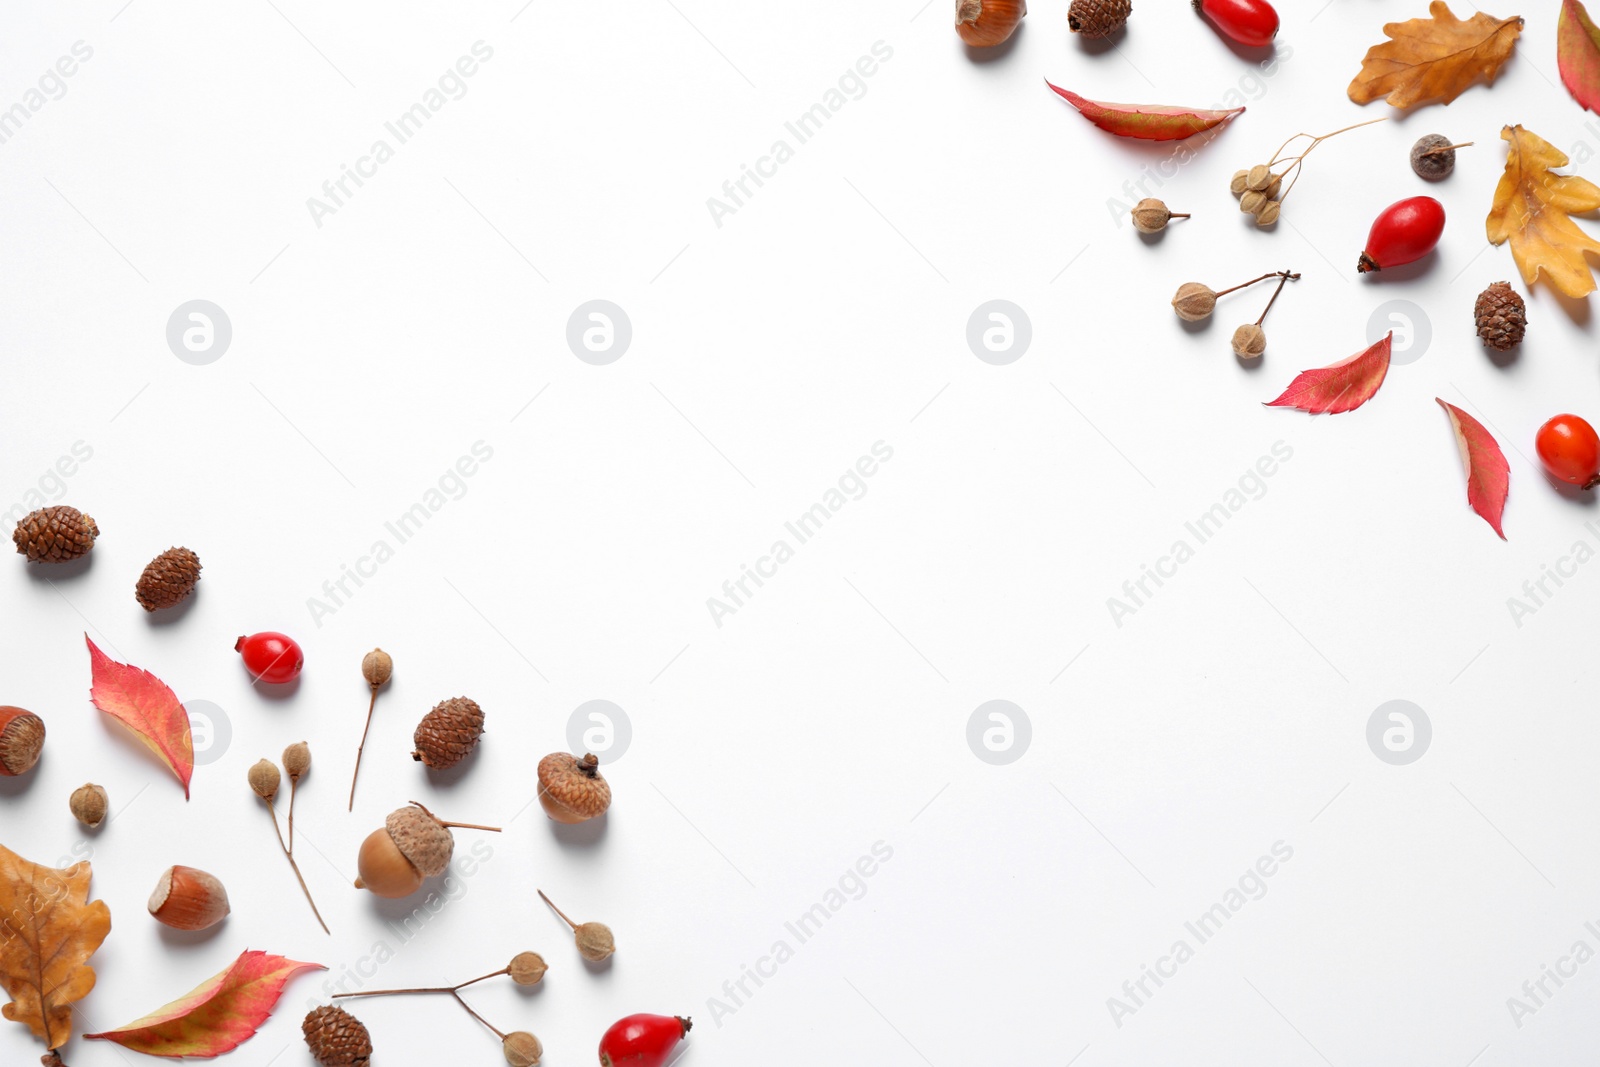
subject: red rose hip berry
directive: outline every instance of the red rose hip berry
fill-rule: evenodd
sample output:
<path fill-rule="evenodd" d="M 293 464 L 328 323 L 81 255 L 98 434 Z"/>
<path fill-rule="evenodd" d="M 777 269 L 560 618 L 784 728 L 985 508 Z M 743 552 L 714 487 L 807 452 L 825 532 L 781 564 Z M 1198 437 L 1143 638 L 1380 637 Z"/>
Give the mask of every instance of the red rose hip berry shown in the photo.
<path fill-rule="evenodd" d="M 680 1041 L 687 1037 L 692 1025 L 689 1018 L 648 1014 L 635 1014 L 622 1019 L 612 1025 L 602 1037 L 599 1048 L 599 1060 L 602 1067 L 663 1067 Z"/>
<path fill-rule="evenodd" d="M 1556 479 L 1590 489 L 1600 485 L 1600 436 L 1586 420 L 1573 414 L 1559 414 L 1546 422 L 1536 434 L 1536 450 L 1547 472 Z"/>
<path fill-rule="evenodd" d="M 1227 37 L 1245 46 L 1262 47 L 1272 44 L 1279 27 L 1279 17 L 1272 5 L 1264 0 L 1193 0 L 1194 9 L 1208 19 L 1217 30 Z"/>
<path fill-rule="evenodd" d="M 240 652 L 247 670 L 258 680 L 274 684 L 284 684 L 294 680 L 302 671 L 304 660 L 302 650 L 296 642 L 282 633 L 267 631 L 238 638 L 234 650 Z"/>
<path fill-rule="evenodd" d="M 1359 257 L 1358 272 L 1363 273 L 1400 266 L 1423 258 L 1437 246 L 1445 225 L 1445 214 L 1442 204 L 1431 196 L 1417 196 L 1398 201 L 1385 209 L 1372 224 L 1365 249 Z"/>

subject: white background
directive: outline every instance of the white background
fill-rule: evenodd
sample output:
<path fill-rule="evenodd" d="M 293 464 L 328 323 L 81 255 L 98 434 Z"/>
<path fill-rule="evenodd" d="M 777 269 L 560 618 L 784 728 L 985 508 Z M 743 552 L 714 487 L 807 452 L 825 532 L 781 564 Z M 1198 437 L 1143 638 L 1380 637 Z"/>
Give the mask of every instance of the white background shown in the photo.
<path fill-rule="evenodd" d="M 486 983 L 472 1001 L 498 1027 L 538 1032 L 552 1064 L 589 1063 L 604 1026 L 633 1011 L 695 1015 L 683 1065 L 805 1062 L 1354 1065 L 1578 1064 L 1594 1045 L 1597 962 L 1516 1027 L 1505 1003 L 1600 919 L 1592 684 L 1596 567 L 1584 568 L 1518 627 L 1506 602 L 1585 537 L 1595 501 L 1555 490 L 1530 461 L 1535 428 L 1558 410 L 1600 416 L 1590 311 L 1535 290 L 1520 358 L 1497 367 L 1472 333 L 1474 295 L 1517 270 L 1482 234 L 1509 121 L 1592 155 L 1600 139 L 1555 79 L 1554 4 L 1538 4 L 1498 84 L 1319 147 L 1271 233 L 1240 216 L 1226 182 L 1296 131 L 1323 132 L 1389 111 L 1350 104 L 1344 89 L 1384 21 L 1423 15 L 1422 3 L 1288 4 L 1270 79 L 1182 5 L 1142 3 L 1111 51 L 1070 39 L 1063 0 L 1039 0 L 1012 48 L 979 62 L 957 42 L 943 1 L 814 7 L 652 0 L 626 5 L 191 3 L 113 0 L 5 16 L 0 104 L 9 106 L 80 39 L 94 55 L 0 152 L 5 218 L 0 328 L 7 354 L 0 506 L 16 504 L 77 441 L 93 450 L 64 493 L 103 529 L 89 568 L 0 567 L 4 700 L 43 714 L 51 735 L 37 771 L 0 786 L 0 842 L 42 863 L 92 850 L 95 890 L 115 916 L 76 1032 L 120 1026 L 184 992 L 249 947 L 322 963 L 229 1063 L 308 1064 L 298 1021 L 406 913 L 349 888 L 358 842 L 396 805 L 417 798 L 449 818 L 499 824 L 490 859 L 367 988 L 461 981 L 534 947 L 552 962 L 542 993 Z M 1250 108 L 1158 193 L 1194 218 L 1145 243 L 1106 206 L 1173 149 L 1120 142 L 1092 128 L 1043 86 L 1044 77 L 1095 98 L 1211 106 L 1239 90 Z M 83 634 L 226 712 L 232 743 L 194 775 L 194 799 L 88 702 Z M 595 697 L 627 709 L 634 741 L 608 772 L 617 798 L 602 835 L 558 837 L 531 800 L 538 757 L 565 747 L 568 714 Z M 1432 345 L 1356 413 L 1321 419 L 1262 407 L 1297 373 L 1364 349 L 1371 314 L 1389 298 L 1413 301 L 1431 321 Z M 448 1001 L 357 1001 L 384 1063 L 500 1062 L 495 1040 Z M 855 499 L 719 629 L 705 605 L 880 440 L 894 451 Z M 1281 440 L 1294 456 L 1144 608 L 1115 626 L 1105 604 Z M 494 57 L 320 229 L 305 206 L 480 39 Z M 1294 856 L 1146 1005 L 1116 1026 L 1106 1004 L 1280 840 Z M 301 797 L 302 864 L 335 936 L 312 923 L 244 769 L 304 737 L 318 761 Z M 894 52 L 852 99 L 720 228 L 705 205 L 881 40 Z M 307 606 L 480 440 L 494 455 L 421 532 L 319 626 Z M 829 924 L 719 1026 L 710 1003 L 880 840 L 894 854 Z M 1353 271 L 1371 219 L 1386 203 L 1426 191 L 1447 205 L 1444 243 L 1424 268 L 1371 279 Z M 1493 428 L 1513 465 L 1504 544 L 1471 510 L 1439 395 Z M 1166 306 L 1183 280 L 1223 287 L 1279 267 L 1305 272 L 1274 306 L 1260 367 L 1235 362 L 1227 337 L 1261 311 L 1266 286 L 1225 298 L 1210 328 L 1186 332 Z M 208 937 L 173 936 L 142 912 L 160 870 L 176 862 L 206 868 L 228 884 L 234 915 Z M 434 702 L 462 693 L 485 706 L 489 733 L 463 772 L 432 778 L 408 758 L 413 725 Z M 170 622 L 147 619 L 131 593 L 144 562 L 173 543 L 195 548 L 206 566 L 197 600 Z M 296 634 L 309 664 L 291 696 L 252 689 L 231 644 L 261 628 Z M 1368 716 L 1389 699 L 1413 700 L 1433 721 L 1432 748 L 1409 767 L 1382 763 L 1365 742 Z M 564 341 L 572 310 L 597 297 L 627 309 L 634 341 L 611 366 L 582 363 Z M 164 338 L 172 309 L 200 297 L 227 310 L 233 345 L 210 366 L 181 363 Z M 1010 366 L 980 362 L 964 340 L 972 309 L 998 297 L 1026 309 L 1034 340 Z M 992 698 L 1025 708 L 1034 737 L 1020 761 L 991 767 L 967 748 L 968 715 Z M 376 643 L 394 653 L 353 816 L 343 807 L 366 698 L 358 661 Z M 617 931 L 615 967 L 589 974 L 534 888 Z M 1447 183 L 1427 187 L 1408 170 L 1407 146 L 1433 131 L 1474 142 Z M 67 795 L 86 779 L 105 784 L 119 815 L 88 839 L 67 814 Z M 73 1041 L 72 1067 L 139 1061 L 109 1044 Z M 38 1043 L 4 1024 L 0 1062 L 30 1063 Z"/>

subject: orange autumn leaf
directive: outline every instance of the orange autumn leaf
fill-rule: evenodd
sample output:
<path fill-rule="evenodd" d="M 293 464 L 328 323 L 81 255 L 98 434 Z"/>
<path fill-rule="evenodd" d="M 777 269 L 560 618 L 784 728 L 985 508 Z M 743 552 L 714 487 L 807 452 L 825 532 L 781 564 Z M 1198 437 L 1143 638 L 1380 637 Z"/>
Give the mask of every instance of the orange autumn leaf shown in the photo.
<path fill-rule="evenodd" d="M 183 785 L 187 800 L 194 764 L 191 725 L 187 713 L 173 691 L 158 678 L 143 669 L 111 660 L 85 635 L 91 658 L 92 676 L 91 698 L 96 707 L 123 723 L 173 772 Z"/>
<path fill-rule="evenodd" d="M 96 974 L 87 962 L 110 932 L 110 912 L 104 901 L 88 901 L 91 865 L 84 861 L 60 870 L 31 863 L 0 845 L 0 985 L 12 999 L 0 1011 L 7 1020 L 23 1023 L 51 1049 L 62 1047 L 71 1036 L 72 1004 L 87 995 L 95 986 Z"/>
<path fill-rule="evenodd" d="M 1480 79 L 1490 84 L 1511 54 L 1522 29 L 1521 17 L 1499 19 L 1479 11 L 1467 20 L 1458 19 L 1443 0 L 1433 0 L 1428 11 L 1432 17 L 1387 24 L 1382 28 L 1390 40 L 1368 49 L 1360 71 L 1347 88 L 1349 99 L 1362 105 L 1384 97 L 1393 107 L 1404 108 L 1434 102 L 1449 103 Z"/>
<path fill-rule="evenodd" d="M 1582 298 L 1595 289 L 1595 282 L 1584 253 L 1600 253 L 1600 244 L 1578 228 L 1569 215 L 1600 209 L 1600 187 L 1578 176 L 1556 175 L 1551 168 L 1567 166 L 1568 157 L 1543 139 L 1517 125 L 1504 127 L 1500 136 L 1510 144 L 1504 173 L 1497 187 L 1486 227 L 1488 240 L 1497 246 L 1508 241 L 1525 283 L 1531 287 L 1542 272 L 1548 282 L 1567 297 Z"/>

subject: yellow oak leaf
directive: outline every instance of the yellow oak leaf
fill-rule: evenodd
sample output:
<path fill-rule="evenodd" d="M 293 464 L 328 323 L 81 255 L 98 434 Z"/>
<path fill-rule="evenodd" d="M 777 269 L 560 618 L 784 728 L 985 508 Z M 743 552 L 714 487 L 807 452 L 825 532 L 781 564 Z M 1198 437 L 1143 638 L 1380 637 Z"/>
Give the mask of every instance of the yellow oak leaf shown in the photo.
<path fill-rule="evenodd" d="M 83 861 L 61 870 L 31 863 L 0 845 L 0 985 L 12 999 L 0 1009 L 5 1019 L 26 1024 L 51 1050 L 63 1046 L 71 1036 L 72 1004 L 87 995 L 95 985 L 96 975 L 87 962 L 110 932 L 110 912 L 104 901 L 88 901 L 91 865 Z"/>
<path fill-rule="evenodd" d="M 1584 297 L 1597 287 L 1584 252 L 1600 253 L 1600 244 L 1578 228 L 1569 215 L 1600 209 L 1600 187 L 1580 177 L 1554 174 L 1551 168 L 1567 166 L 1568 156 L 1519 125 L 1503 127 L 1501 137 L 1510 144 L 1505 170 L 1497 186 L 1486 228 L 1488 240 L 1497 246 L 1508 241 L 1525 283 L 1531 287 L 1543 271 L 1547 282 L 1569 297 Z"/>
<path fill-rule="evenodd" d="M 1384 25 L 1383 31 L 1391 39 L 1368 49 L 1360 71 L 1347 88 L 1348 98 L 1360 105 L 1381 98 L 1399 109 L 1437 101 L 1448 104 L 1481 78 L 1490 84 L 1511 54 L 1524 22 L 1519 16 L 1500 20 L 1479 10 L 1468 20 L 1457 19 L 1443 0 L 1432 0 L 1429 17 Z"/>

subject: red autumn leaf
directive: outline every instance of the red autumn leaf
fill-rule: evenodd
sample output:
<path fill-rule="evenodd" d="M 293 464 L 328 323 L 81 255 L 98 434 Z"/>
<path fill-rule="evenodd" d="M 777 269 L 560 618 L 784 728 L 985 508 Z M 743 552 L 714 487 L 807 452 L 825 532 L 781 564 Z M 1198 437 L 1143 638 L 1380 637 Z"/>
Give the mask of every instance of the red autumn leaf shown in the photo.
<path fill-rule="evenodd" d="M 1600 113 L 1600 30 L 1591 19 L 1580 0 L 1563 0 L 1557 28 L 1558 66 L 1562 81 L 1574 99 L 1586 109 Z"/>
<path fill-rule="evenodd" d="M 189 717 L 180 701 L 166 684 L 143 669 L 111 660 L 85 635 L 91 658 L 92 676 L 91 699 L 99 709 L 117 719 L 136 733 L 142 742 L 168 766 L 184 786 L 187 800 L 194 763 L 194 755 Z"/>
<path fill-rule="evenodd" d="M 257 951 L 244 951 L 230 967 L 206 981 L 185 996 L 117 1030 L 85 1035 L 87 1039 L 107 1039 L 131 1050 L 152 1056 L 212 1058 L 231 1051 L 255 1034 L 259 1025 L 267 1019 L 289 980 L 302 971 L 326 969 L 320 964 L 299 962 Z"/>
<path fill-rule="evenodd" d="M 1280 396 L 1265 406 L 1292 407 L 1315 414 L 1335 414 L 1351 411 L 1371 399 L 1383 382 L 1390 364 L 1392 332 L 1362 352 L 1330 366 L 1301 372 Z"/>
<path fill-rule="evenodd" d="M 1229 110 L 1213 110 L 1147 105 L 1134 105 L 1090 100 L 1047 81 L 1047 86 L 1071 104 L 1089 121 L 1100 128 L 1119 136 L 1160 141 L 1183 139 L 1221 125 L 1246 110 L 1243 106 Z"/>
<path fill-rule="evenodd" d="M 1502 524 L 1502 516 L 1509 489 L 1509 466 L 1497 442 L 1485 427 L 1462 409 L 1436 398 L 1449 416 L 1466 472 L 1469 505 L 1505 540 Z"/>

